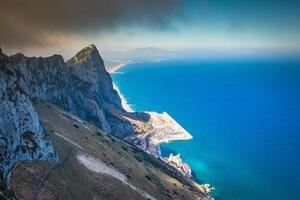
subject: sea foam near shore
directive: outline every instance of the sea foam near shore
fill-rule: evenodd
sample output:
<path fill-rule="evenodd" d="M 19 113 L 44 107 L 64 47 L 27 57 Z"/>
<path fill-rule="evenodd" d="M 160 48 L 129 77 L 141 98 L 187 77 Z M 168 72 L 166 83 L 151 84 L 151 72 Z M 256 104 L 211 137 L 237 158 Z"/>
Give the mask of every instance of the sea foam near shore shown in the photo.
<path fill-rule="evenodd" d="M 128 112 L 134 112 L 133 108 L 130 106 L 127 100 L 121 92 L 118 86 L 113 82 L 113 88 L 115 89 L 119 96 L 120 97 L 123 108 Z M 126 65 L 126 64 L 121 63 L 123 64 L 120 64 L 115 66 L 107 67 L 106 69 L 108 73 L 112 74 L 117 72 L 117 70 L 118 70 Z"/>
<path fill-rule="evenodd" d="M 113 85 L 114 91 L 115 89 L 118 94 L 121 100 L 122 105 L 124 109 L 128 112 L 134 112 L 133 108 L 131 107 L 124 96 L 120 91 L 120 90 L 116 84 L 114 82 Z"/>

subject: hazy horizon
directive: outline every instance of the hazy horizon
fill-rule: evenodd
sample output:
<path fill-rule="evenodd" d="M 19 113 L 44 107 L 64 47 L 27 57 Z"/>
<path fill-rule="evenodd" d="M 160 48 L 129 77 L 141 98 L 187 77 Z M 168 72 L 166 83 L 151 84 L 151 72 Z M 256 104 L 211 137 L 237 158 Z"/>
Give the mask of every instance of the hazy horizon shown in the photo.
<path fill-rule="evenodd" d="M 186 1 L 178 0 L 152 1 L 142 0 L 138 1 L 132 0 L 128 1 L 126 5 L 120 0 L 115 0 L 108 2 L 103 0 L 82 2 L 76 0 L 71 3 L 67 1 L 41 1 L 35 0 L 23 2 L 13 0 L 2 2 L 0 10 L 0 45 L 4 51 L 10 54 L 23 52 L 27 55 L 45 56 L 50 54 L 61 54 L 65 57 L 69 57 L 85 46 L 91 43 L 95 44 L 101 52 L 108 51 L 124 51 L 151 46 L 172 51 L 198 49 L 267 49 L 292 50 L 299 51 L 300 47 L 300 2 L 295 0 L 284 1 L 270 0 L 259 2 L 241 0 L 241 1 L 226 0 L 220 1 L 194 0 Z"/>

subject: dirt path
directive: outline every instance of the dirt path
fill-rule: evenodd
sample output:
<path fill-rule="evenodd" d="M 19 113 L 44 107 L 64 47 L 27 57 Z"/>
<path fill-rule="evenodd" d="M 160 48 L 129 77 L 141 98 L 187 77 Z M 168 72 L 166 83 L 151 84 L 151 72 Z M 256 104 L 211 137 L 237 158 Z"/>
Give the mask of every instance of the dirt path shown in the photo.
<path fill-rule="evenodd" d="M 72 148 L 69 148 L 67 154 L 64 159 L 60 160 L 62 161 L 53 162 L 49 165 L 43 175 L 40 179 L 40 181 L 38 185 L 37 185 L 30 198 L 30 200 L 36 200 L 36 196 L 37 194 L 40 190 L 47 178 L 53 169 L 54 168 L 65 163 L 66 161 L 70 156 Z"/>

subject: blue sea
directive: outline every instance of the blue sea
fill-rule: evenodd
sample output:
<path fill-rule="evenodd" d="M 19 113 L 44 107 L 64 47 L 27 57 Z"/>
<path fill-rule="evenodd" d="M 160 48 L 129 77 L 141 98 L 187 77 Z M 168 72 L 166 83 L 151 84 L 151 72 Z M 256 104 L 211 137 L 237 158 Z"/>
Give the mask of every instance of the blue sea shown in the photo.
<path fill-rule="evenodd" d="M 196 180 L 202 183 L 208 183 L 215 187 L 213 195 L 216 200 L 300 200 L 300 61 L 280 59 L 253 59 L 236 59 L 178 60 L 158 62 L 149 62 L 129 64 L 113 75 L 113 79 L 134 109 L 138 111 L 166 111 L 188 131 L 193 135 L 194 139 L 189 141 L 178 141 L 161 145 L 163 156 L 172 153 L 180 153 L 184 161 L 190 164 Z"/>

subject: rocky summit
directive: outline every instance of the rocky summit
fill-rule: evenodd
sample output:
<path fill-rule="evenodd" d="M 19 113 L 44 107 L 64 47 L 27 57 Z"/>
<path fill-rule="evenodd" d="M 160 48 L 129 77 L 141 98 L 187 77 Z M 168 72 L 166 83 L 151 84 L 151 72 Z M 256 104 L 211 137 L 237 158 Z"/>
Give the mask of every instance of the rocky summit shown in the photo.
<path fill-rule="evenodd" d="M 100 130 L 89 131 L 83 138 L 87 138 L 102 132 L 116 137 L 126 142 L 126 145 L 134 145 L 134 148 L 144 150 L 157 157 L 159 156 L 159 141 L 167 141 L 182 135 L 188 138 L 192 138 L 188 133 L 166 114 L 162 115 L 156 113 L 128 112 L 122 106 L 121 100 L 118 94 L 113 88 L 112 79 L 105 69 L 103 61 L 95 45 L 90 45 L 79 52 L 66 63 L 61 55 L 54 55 L 46 58 L 38 57 L 27 57 L 20 53 L 10 56 L 5 55 L 0 48 L 0 166 L 1 196 L 5 199 L 13 198 L 34 199 L 36 196 L 21 194 L 24 192 L 37 194 L 43 182 L 35 189 L 23 191 L 17 188 L 24 188 L 17 183 L 29 184 L 20 179 L 24 176 L 29 176 L 18 170 L 21 166 L 28 171 L 33 171 L 30 167 L 31 163 L 25 163 L 21 161 L 46 161 L 52 167 L 63 163 L 66 151 L 60 149 L 62 140 L 76 147 L 77 151 L 73 152 L 74 158 L 80 154 L 80 158 L 87 168 L 91 165 L 99 165 L 101 169 L 98 173 L 104 168 L 113 174 L 122 168 L 120 164 L 112 167 L 99 158 L 99 150 L 92 152 L 94 144 L 84 144 L 80 141 L 75 142 L 77 136 L 72 133 L 74 128 L 94 126 Z M 137 179 L 134 184 L 129 181 L 133 175 L 127 175 L 115 177 L 138 194 L 136 200 L 140 197 L 154 199 L 159 197 L 158 193 L 145 192 L 147 188 L 142 190 L 137 187 Z M 52 117 L 45 115 L 45 105 L 40 112 L 44 113 L 42 120 L 36 110 L 38 105 L 42 103 L 57 106 L 56 112 L 52 112 Z M 201 200 L 207 197 L 199 188 L 195 189 L 194 183 L 186 180 L 178 174 L 176 175 L 172 172 L 172 177 L 188 184 Z M 59 122 L 53 123 L 58 117 L 63 117 L 60 122 L 66 118 L 72 119 L 73 129 L 67 128 Z M 50 171 L 46 168 L 46 175 L 41 172 L 37 173 L 40 164 L 33 167 L 36 171 L 31 173 L 46 179 Z M 120 156 L 129 147 L 124 147 L 122 151 L 118 150 L 117 162 L 119 162 Z M 44 199 L 73 199 L 75 198 L 59 198 L 55 192 L 56 197 L 49 197 Z M 182 200 L 185 195 L 191 196 L 196 195 L 182 191 Z M 83 151 L 83 145 L 89 145 L 89 151 Z M 12 173 L 17 173 L 19 179 L 11 178 Z M 105 143 L 105 148 L 110 145 L 102 139 L 99 143 Z M 161 185 L 169 185 L 163 179 Z M 15 184 L 10 191 L 11 181 Z M 20 192 L 16 197 L 13 191 Z M 114 155 L 117 149 L 111 149 Z M 160 163 L 160 168 L 167 164 Z M 44 125 L 50 123 L 51 127 Z M 171 127 L 179 127 L 175 130 Z M 139 156 L 140 162 L 144 163 Z M 117 161 L 111 160 L 112 164 Z M 80 126 L 76 123 L 81 122 Z M 142 168 L 147 167 L 143 164 Z M 165 173 L 164 169 L 161 173 Z"/>

